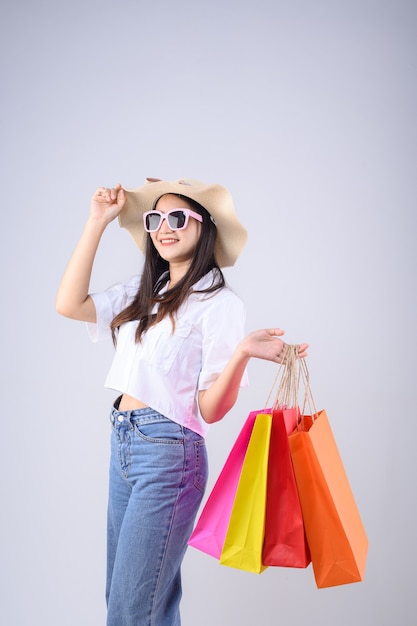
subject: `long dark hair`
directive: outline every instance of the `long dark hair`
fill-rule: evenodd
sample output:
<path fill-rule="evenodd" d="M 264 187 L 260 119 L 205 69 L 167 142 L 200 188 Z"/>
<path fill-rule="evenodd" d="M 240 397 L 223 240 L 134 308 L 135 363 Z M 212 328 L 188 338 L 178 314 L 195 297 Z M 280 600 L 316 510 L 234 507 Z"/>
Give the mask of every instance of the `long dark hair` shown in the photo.
<path fill-rule="evenodd" d="M 138 291 L 132 303 L 117 315 L 110 324 L 114 343 L 116 343 L 116 333 L 120 326 L 126 322 L 138 320 L 138 326 L 136 332 L 136 342 L 140 342 L 143 334 L 149 327 L 157 323 L 169 315 L 174 329 L 175 325 L 174 315 L 190 294 L 195 283 L 213 269 L 213 280 L 211 286 L 197 293 L 208 293 L 215 292 L 225 286 L 224 276 L 215 258 L 214 250 L 217 233 L 216 227 L 207 210 L 197 202 L 185 196 L 178 195 L 191 209 L 202 215 L 203 219 L 200 237 L 197 243 L 193 259 L 187 272 L 182 279 L 171 288 L 161 295 L 157 294 L 169 280 L 169 263 L 160 256 L 154 245 L 149 234 L 147 238 L 144 267 Z M 151 315 L 155 303 L 159 303 L 156 315 Z"/>

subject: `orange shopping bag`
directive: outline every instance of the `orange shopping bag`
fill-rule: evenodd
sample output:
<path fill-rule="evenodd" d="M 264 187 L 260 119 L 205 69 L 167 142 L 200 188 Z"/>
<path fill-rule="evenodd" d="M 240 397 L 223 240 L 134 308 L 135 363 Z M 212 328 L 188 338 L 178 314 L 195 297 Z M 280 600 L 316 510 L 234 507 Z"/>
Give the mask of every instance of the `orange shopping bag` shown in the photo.
<path fill-rule="evenodd" d="M 315 408 L 311 415 L 302 415 L 297 429 L 289 437 L 290 450 L 304 519 L 305 529 L 310 550 L 316 583 L 318 588 L 347 584 L 363 580 L 368 548 L 368 540 L 337 446 L 325 411 L 316 412 Z M 306 397 L 312 402 L 308 373 L 305 361 L 298 359 L 299 370 L 306 386 Z"/>

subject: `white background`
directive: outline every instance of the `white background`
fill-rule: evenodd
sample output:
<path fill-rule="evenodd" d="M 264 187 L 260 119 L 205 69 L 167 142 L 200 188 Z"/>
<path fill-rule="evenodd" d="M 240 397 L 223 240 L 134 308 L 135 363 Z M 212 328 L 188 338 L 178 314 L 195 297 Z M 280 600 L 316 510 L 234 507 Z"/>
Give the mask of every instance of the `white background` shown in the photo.
<path fill-rule="evenodd" d="M 1 362 L 2 407 L 0 448 L 1 550 L 0 621 L 7 626 L 97 626 L 104 624 L 105 526 L 109 424 L 107 418 L 113 394 L 102 386 L 114 348 L 90 343 L 83 325 L 57 316 L 53 306 L 59 280 L 87 216 L 90 197 L 98 185 L 140 186 L 147 175 L 169 179 L 190 177 L 227 186 L 233 194 L 238 215 L 249 231 L 249 242 L 236 266 L 225 275 L 247 306 L 247 330 L 277 325 L 286 330 L 288 343 L 310 342 L 309 363 L 316 403 L 326 409 L 371 543 L 364 583 L 317 591 L 311 567 L 304 571 L 271 568 L 259 576 L 220 566 L 213 558 L 189 548 L 184 565 L 183 626 L 321 625 L 404 626 L 414 623 L 416 544 L 415 308 L 416 304 L 416 120 L 417 6 L 413 0 L 222 0 L 199 1 L 137 0 L 1 0 L 1 189 L 2 194 L 1 263 L 2 305 Z M 276 370 L 270 363 L 250 363 L 251 387 L 243 390 L 233 411 L 208 436 L 212 486 L 248 412 L 263 407 Z M 129 234 L 113 223 L 106 232 L 97 259 L 92 288 L 101 289 L 140 270 L 142 259 Z"/>

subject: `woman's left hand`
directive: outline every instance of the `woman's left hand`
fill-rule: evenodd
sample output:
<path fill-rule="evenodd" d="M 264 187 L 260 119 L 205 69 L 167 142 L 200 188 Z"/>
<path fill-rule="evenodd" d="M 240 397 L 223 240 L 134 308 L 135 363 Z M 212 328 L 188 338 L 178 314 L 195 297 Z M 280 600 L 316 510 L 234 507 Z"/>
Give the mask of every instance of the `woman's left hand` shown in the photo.
<path fill-rule="evenodd" d="M 280 339 L 285 332 L 277 328 L 252 331 L 241 341 L 223 371 L 207 389 L 199 391 L 199 404 L 201 415 L 206 422 L 211 424 L 222 419 L 235 404 L 243 374 L 250 357 L 258 358 L 278 363 L 285 363 L 287 344 Z M 299 356 L 303 358 L 307 355 L 308 344 L 299 344 Z"/>
<path fill-rule="evenodd" d="M 241 342 L 240 347 L 244 354 L 248 357 L 252 357 L 272 361 L 278 363 L 284 363 L 287 344 L 279 338 L 285 334 L 283 330 L 276 328 L 270 329 L 266 329 L 254 331 L 248 334 Z M 308 343 L 299 344 L 299 355 L 302 359 L 307 356 Z"/>

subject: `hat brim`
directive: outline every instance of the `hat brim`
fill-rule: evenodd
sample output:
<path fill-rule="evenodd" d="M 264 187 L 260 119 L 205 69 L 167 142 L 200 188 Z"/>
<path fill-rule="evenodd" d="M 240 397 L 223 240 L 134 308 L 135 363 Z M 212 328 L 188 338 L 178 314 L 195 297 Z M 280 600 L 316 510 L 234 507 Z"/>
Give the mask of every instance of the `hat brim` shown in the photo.
<path fill-rule="evenodd" d="M 238 219 L 234 207 L 232 196 L 226 188 L 217 184 L 205 184 L 197 181 L 184 179 L 173 181 L 164 181 L 152 179 L 146 179 L 150 181 L 141 187 L 134 189 L 124 188 L 126 200 L 125 205 L 119 216 L 119 224 L 130 232 L 140 250 L 145 254 L 147 233 L 144 229 L 143 220 L 143 214 L 147 211 L 152 210 L 160 197 L 166 194 L 178 194 L 196 201 L 204 207 L 213 218 L 217 228 L 217 236 L 215 246 L 215 257 L 220 267 L 226 267 L 233 266 L 247 241 L 247 232 Z"/>

